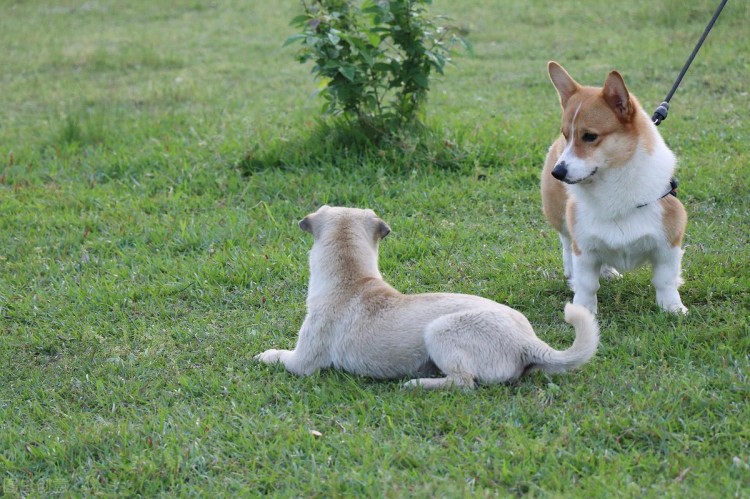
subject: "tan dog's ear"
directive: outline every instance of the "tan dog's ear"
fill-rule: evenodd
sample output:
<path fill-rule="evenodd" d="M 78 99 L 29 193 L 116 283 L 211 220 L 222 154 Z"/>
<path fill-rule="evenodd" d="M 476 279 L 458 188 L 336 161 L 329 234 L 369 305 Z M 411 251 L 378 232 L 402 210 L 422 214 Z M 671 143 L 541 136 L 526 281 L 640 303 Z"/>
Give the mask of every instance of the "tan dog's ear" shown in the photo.
<path fill-rule="evenodd" d="M 372 209 L 364 209 L 367 216 L 373 220 L 375 224 L 375 233 L 379 239 L 383 239 L 389 234 L 391 230 L 389 226 L 381 219 L 380 219 Z"/>
<path fill-rule="evenodd" d="M 570 97 L 576 93 L 580 89 L 580 85 L 571 77 L 563 67 L 554 61 L 548 61 L 548 70 L 549 76 L 559 95 L 562 108 L 565 108 Z"/>
<path fill-rule="evenodd" d="M 377 232 L 380 238 L 380 239 L 384 239 L 391 231 L 390 227 L 382 220 L 378 218 L 376 219 L 377 223 Z"/>
<path fill-rule="evenodd" d="M 313 227 L 314 219 L 317 214 L 328 210 L 331 207 L 328 205 L 322 205 L 313 213 L 308 215 L 301 220 L 300 219 L 299 225 L 300 229 L 313 235 Z"/>
<path fill-rule="evenodd" d="M 312 226 L 312 219 L 313 215 L 308 215 L 301 220 L 299 221 L 299 225 L 300 229 L 304 231 L 312 234 L 313 233 Z"/>
<path fill-rule="evenodd" d="M 606 80 L 602 92 L 605 100 L 610 107 L 620 119 L 626 121 L 630 119 L 634 108 L 630 102 L 630 96 L 623 79 L 619 72 L 615 71 L 611 71 Z"/>

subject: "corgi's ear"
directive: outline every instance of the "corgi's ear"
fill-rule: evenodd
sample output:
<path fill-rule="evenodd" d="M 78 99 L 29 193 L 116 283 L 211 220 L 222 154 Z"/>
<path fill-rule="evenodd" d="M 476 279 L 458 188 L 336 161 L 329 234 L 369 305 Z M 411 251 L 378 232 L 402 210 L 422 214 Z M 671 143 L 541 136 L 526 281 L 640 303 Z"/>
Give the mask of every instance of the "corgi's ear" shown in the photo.
<path fill-rule="evenodd" d="M 628 121 L 632 116 L 634 107 L 630 101 L 630 96 L 623 79 L 619 72 L 615 71 L 611 71 L 606 80 L 602 91 L 604 99 L 610 107 L 621 120 Z"/>
<path fill-rule="evenodd" d="M 548 61 L 548 71 L 550 79 L 557 90 L 560 98 L 560 102 L 563 109 L 565 108 L 569 99 L 573 95 L 579 90 L 580 86 L 567 72 L 561 65 L 553 61 Z"/>

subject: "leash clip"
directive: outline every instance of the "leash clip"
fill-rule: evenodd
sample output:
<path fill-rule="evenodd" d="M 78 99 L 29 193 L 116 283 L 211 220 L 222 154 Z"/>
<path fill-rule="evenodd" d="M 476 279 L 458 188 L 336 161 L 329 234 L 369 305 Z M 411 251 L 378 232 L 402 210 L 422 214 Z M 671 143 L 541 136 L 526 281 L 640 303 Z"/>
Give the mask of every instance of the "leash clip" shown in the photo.
<path fill-rule="evenodd" d="M 667 116 L 669 108 L 669 102 L 665 101 L 658 106 L 653 115 L 652 118 L 653 123 L 657 126 L 668 117 Z"/>

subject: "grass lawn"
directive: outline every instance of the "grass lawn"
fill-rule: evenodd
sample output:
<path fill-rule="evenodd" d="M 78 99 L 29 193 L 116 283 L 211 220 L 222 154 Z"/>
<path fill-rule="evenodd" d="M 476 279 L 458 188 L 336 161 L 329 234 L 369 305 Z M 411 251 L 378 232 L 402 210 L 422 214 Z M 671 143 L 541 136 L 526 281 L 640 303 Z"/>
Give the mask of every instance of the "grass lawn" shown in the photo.
<path fill-rule="evenodd" d="M 5 495 L 242 496 L 503 496 L 750 497 L 750 94 L 750 3 L 730 2 L 677 93 L 661 132 L 679 157 L 680 196 L 690 216 L 685 245 L 683 300 L 691 313 L 685 318 L 662 313 L 656 306 L 648 268 L 633 272 L 599 290 L 602 347 L 589 365 L 565 376 L 530 375 L 514 385 L 441 393 L 401 391 L 399 382 L 378 382 L 328 370 L 304 379 L 251 360 L 266 348 L 292 348 L 305 311 L 309 238 L 295 222 L 324 203 L 373 208 L 394 230 L 381 246 L 381 271 L 402 292 L 449 291 L 484 295 L 525 312 L 541 337 L 560 349 L 570 344 L 573 332 L 562 320 L 563 305 L 572 297 L 563 280 L 558 238 L 541 214 L 538 184 L 544 154 L 559 130 L 559 104 L 546 75 L 546 61 L 558 60 L 582 83 L 597 85 L 616 67 L 649 111 L 662 100 L 718 2 L 708 0 L 523 2 L 478 0 L 436 1 L 431 10 L 452 16 L 475 46 L 433 84 L 427 108 L 430 142 L 406 139 L 387 148 L 360 153 L 342 147 L 315 125 L 321 102 L 310 96 L 317 84 L 281 43 L 295 31 L 287 23 L 301 10 L 297 1 L 171 0 L 4 1 L 0 18 L 0 396 L 0 485 Z"/>

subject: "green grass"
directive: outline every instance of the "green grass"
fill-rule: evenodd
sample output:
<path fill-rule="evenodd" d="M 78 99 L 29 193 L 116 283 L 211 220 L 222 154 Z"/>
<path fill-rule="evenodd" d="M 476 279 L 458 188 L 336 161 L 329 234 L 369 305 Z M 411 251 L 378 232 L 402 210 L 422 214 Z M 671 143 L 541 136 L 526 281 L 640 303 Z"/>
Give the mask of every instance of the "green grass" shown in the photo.
<path fill-rule="evenodd" d="M 563 377 L 534 374 L 513 385 L 450 393 L 404 392 L 398 382 L 375 382 L 328 370 L 306 379 L 255 363 L 252 356 L 269 347 L 291 347 L 305 312 L 306 253 L 312 243 L 294 222 L 324 203 L 374 208 L 394 229 L 381 247 L 381 269 L 388 280 L 403 292 L 448 291 L 481 294 L 525 312 L 543 339 L 560 348 L 570 344 L 572 332 L 562 319 L 562 307 L 571 296 L 563 281 L 557 236 L 541 217 L 538 180 L 544 155 L 559 126 L 557 97 L 545 74 L 547 59 L 559 60 L 580 82 L 600 84 L 609 69 L 618 68 L 648 110 L 661 102 L 715 6 L 710 1 L 550 2 L 437 1 L 432 11 L 449 14 L 467 31 L 475 49 L 432 86 L 427 111 L 428 134 L 361 151 L 344 147 L 334 132 L 315 125 L 321 103 L 309 96 L 316 84 L 281 43 L 293 32 L 287 22 L 299 11 L 296 1 L 6 2 L 0 21 L 0 387 L 0 483 L 6 495 L 106 495 L 457 496 L 464 495 L 750 497 L 750 185 L 748 94 L 750 10 L 746 2 L 730 2 L 673 100 L 671 114 L 660 130 L 680 158 L 680 195 L 690 215 L 684 262 L 686 319 L 665 314 L 657 309 L 646 268 L 600 289 L 601 348 L 590 364 Z"/>

